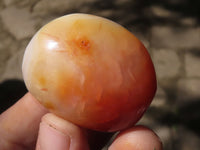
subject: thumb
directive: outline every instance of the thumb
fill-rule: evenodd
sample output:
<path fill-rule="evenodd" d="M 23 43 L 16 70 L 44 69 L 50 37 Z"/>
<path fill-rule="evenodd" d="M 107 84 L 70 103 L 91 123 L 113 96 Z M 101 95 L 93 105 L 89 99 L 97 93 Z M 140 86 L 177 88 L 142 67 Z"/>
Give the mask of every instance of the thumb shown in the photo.
<path fill-rule="evenodd" d="M 41 121 L 40 126 L 38 138 L 36 148 L 36 150 L 89 150 L 87 140 L 82 129 L 75 125 L 52 114 L 48 113 L 50 114 L 46 114 L 42 119 L 42 123 Z"/>

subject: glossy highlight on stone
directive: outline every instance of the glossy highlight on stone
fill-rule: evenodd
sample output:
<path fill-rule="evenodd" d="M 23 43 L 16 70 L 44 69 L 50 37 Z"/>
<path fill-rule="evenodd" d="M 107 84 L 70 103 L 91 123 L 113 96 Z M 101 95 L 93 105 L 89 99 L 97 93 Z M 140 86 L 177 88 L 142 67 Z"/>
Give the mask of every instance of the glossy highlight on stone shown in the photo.
<path fill-rule="evenodd" d="M 142 116 L 150 104 L 155 94 L 156 88 L 156 79 L 154 67 L 150 57 L 146 49 L 143 45 L 134 35 L 124 28 L 116 23 L 104 18 L 92 15 L 84 14 L 71 14 L 59 18 L 52 21 L 43 27 L 37 32 L 28 45 L 25 52 L 22 67 L 24 80 L 29 91 L 43 105 L 51 112 L 77 125 L 94 130 L 111 132 L 121 130 L 135 124 Z"/>

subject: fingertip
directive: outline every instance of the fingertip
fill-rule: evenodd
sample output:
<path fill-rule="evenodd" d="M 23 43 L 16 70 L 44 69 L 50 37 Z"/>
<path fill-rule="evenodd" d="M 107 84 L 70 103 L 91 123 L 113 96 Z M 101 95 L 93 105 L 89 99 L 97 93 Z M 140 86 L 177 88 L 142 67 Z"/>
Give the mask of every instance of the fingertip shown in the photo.
<path fill-rule="evenodd" d="M 120 149 L 129 150 L 162 150 L 162 143 L 159 137 L 150 129 L 146 127 L 142 126 L 136 126 L 121 132 L 116 138 L 109 148 L 109 150 L 122 150 Z"/>
<path fill-rule="evenodd" d="M 42 122 L 45 122 L 53 127 L 54 127 L 58 130 L 64 133 L 65 134 L 67 134 L 71 136 L 78 136 L 80 132 L 81 133 L 83 132 L 81 128 L 68 121 L 61 118 L 51 113 L 48 113 L 42 117 Z"/>
<path fill-rule="evenodd" d="M 37 143 L 36 150 L 56 150 L 54 149 L 63 150 L 69 150 L 70 144 L 70 137 L 68 135 L 61 132 L 55 128 L 45 122 L 41 122 L 40 124 L 39 135 Z"/>
<path fill-rule="evenodd" d="M 82 149 L 83 150 L 89 150 L 87 140 L 83 131 L 81 128 L 61 118 L 60 118 L 53 114 L 49 113 L 45 115 L 44 115 L 40 124 L 39 137 L 38 136 L 37 146 L 37 150 L 49 150 L 53 149 L 66 150 L 78 150 Z"/>

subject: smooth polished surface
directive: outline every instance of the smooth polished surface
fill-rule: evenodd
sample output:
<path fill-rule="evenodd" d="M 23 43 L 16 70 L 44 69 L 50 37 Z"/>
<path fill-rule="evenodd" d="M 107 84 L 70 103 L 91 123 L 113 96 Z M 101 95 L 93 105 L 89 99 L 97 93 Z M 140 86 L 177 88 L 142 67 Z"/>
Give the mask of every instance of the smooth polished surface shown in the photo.
<path fill-rule="evenodd" d="M 84 14 L 72 14 L 54 20 L 39 30 L 28 45 L 24 56 L 23 65 L 23 74 L 26 85 L 28 89 L 44 106 L 57 115 L 80 126 L 101 131 L 114 131 L 123 129 L 136 123 L 141 117 L 153 99 L 156 89 L 156 80 L 154 68 L 150 57 L 146 49 L 138 39 L 123 27 L 111 21 L 100 17 Z"/>

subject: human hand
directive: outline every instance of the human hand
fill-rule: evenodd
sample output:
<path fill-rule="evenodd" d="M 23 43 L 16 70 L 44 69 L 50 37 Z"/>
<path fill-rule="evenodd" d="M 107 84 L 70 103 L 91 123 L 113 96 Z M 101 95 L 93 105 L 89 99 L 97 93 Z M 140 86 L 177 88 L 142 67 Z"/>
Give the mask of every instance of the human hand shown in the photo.
<path fill-rule="evenodd" d="M 79 127 L 50 113 L 42 106 L 38 102 L 29 92 L 24 97 L 19 100 L 16 104 L 0 115 L 0 150 L 58 150 L 89 150 L 90 136 L 91 132 L 87 132 L 87 130 Z M 161 142 L 158 137 L 154 132 L 147 128 L 142 126 L 136 126 L 129 129 L 120 132 L 109 148 L 109 150 L 162 150 L 162 146 Z M 98 145 L 99 142 L 101 142 L 99 136 L 95 142 Z"/>

